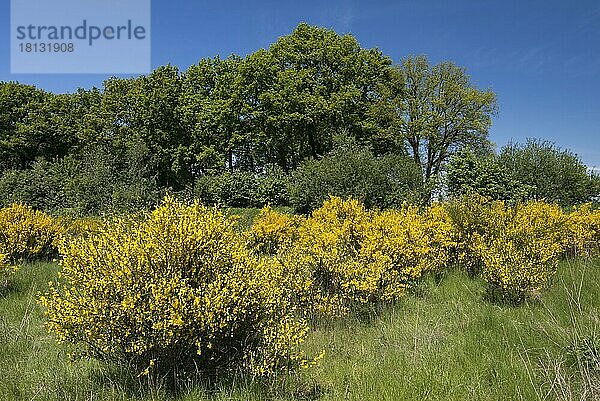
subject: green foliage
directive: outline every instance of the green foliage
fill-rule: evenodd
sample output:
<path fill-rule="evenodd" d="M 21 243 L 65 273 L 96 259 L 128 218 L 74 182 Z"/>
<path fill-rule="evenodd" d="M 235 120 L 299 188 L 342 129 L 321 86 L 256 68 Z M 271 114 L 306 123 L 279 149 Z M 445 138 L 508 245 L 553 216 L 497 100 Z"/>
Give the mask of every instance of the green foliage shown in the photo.
<path fill-rule="evenodd" d="M 228 172 L 217 175 L 200 177 L 195 181 L 194 196 L 206 204 L 215 205 L 224 205 L 232 207 L 261 207 L 268 204 L 283 206 L 288 205 L 288 177 L 280 170 L 276 168 L 269 170 L 266 174 L 262 175 L 242 171 Z"/>
<path fill-rule="evenodd" d="M 255 115 L 260 128 L 258 140 L 265 141 L 269 161 L 278 165 L 286 171 L 295 167 L 306 157 L 319 157 L 332 149 L 334 132 L 345 130 L 355 138 L 369 137 L 370 133 L 364 125 L 369 107 L 375 95 L 375 86 L 391 63 L 378 49 L 363 49 L 352 35 L 341 36 L 330 30 L 301 23 L 291 34 L 280 38 L 266 51 L 260 51 L 248 57 L 244 63 L 256 64 L 257 75 L 250 87 L 257 93 L 259 102 Z"/>
<path fill-rule="evenodd" d="M 334 150 L 320 160 L 310 159 L 303 162 L 293 174 L 290 189 L 290 197 L 291 203 L 299 213 L 307 213 L 319 207 L 331 196 L 352 197 L 361 201 L 368 207 L 375 207 L 383 208 L 402 205 L 404 201 L 419 202 L 423 189 L 421 170 L 406 156 L 392 154 L 380 157 L 374 157 L 370 151 L 350 141 L 338 143 Z"/>
<path fill-rule="evenodd" d="M 132 141 L 126 149 L 117 149 L 107 144 L 98 144 L 88 147 L 77 157 L 71 155 L 53 162 L 42 160 L 34 162 L 31 169 L 6 171 L 0 178 L 0 205 L 7 206 L 14 202 L 25 202 L 37 209 L 55 213 L 79 216 L 96 215 L 109 212 L 130 212 L 148 208 L 154 204 L 160 196 L 155 179 L 152 175 L 146 148 L 141 144 Z"/>
<path fill-rule="evenodd" d="M 151 157 L 150 161 L 156 170 L 159 186 L 181 189 L 190 182 L 192 175 L 190 161 L 194 157 L 189 152 L 189 145 L 192 139 L 183 129 L 180 116 L 180 97 L 182 84 L 179 70 L 175 67 L 168 65 L 158 68 L 148 75 L 128 79 L 112 78 L 106 81 L 101 105 L 102 125 L 102 132 L 98 133 L 98 137 L 112 142 L 112 146 L 128 148 L 130 141 L 141 141 Z"/>
<path fill-rule="evenodd" d="M 480 157 L 476 156 L 474 152 L 467 148 L 456 153 L 451 157 L 446 169 L 446 180 L 449 197 L 458 197 L 468 194 L 476 194 L 498 200 L 505 200 L 518 201 L 527 199 L 532 188 L 514 179 L 508 172 L 504 166 L 499 163 L 494 155 Z"/>
<path fill-rule="evenodd" d="M 381 128 L 380 141 L 394 144 L 399 147 L 406 143 L 416 163 L 423 171 L 426 182 L 439 174 L 444 164 L 456 149 L 465 146 L 484 147 L 488 146 L 487 136 L 492 116 L 496 109 L 496 96 L 491 90 L 479 90 L 473 85 L 464 69 L 451 62 L 444 62 L 431 66 L 425 56 L 409 57 L 388 71 L 389 76 L 378 89 L 381 95 L 378 101 L 373 104 L 371 117 Z"/>
<path fill-rule="evenodd" d="M 88 91 L 81 89 L 72 94 L 56 94 L 48 93 L 31 86 L 8 82 L 2 82 L 0 87 L 0 173 L 9 169 L 23 169 L 28 167 L 37 159 L 52 161 L 57 158 L 61 158 L 74 151 L 83 144 L 84 137 L 89 130 L 93 119 L 89 117 L 96 112 L 95 106 L 100 102 L 100 93 L 95 89 Z"/>
<path fill-rule="evenodd" d="M 549 202 L 555 202 L 565 206 L 588 202 L 600 195 L 600 188 L 598 184 L 598 178 L 588 173 L 586 167 L 577 156 L 568 150 L 562 149 L 547 141 L 529 139 L 524 145 L 516 144 L 510 144 L 502 148 L 498 160 L 499 164 L 507 171 L 511 178 L 531 186 L 530 195 L 532 199 L 543 199 Z"/>
<path fill-rule="evenodd" d="M 13 82 L 0 82 L 0 205 L 19 200 L 46 210 L 85 214 L 109 210 L 129 210 L 154 204 L 165 192 L 193 190 L 203 201 L 243 207 L 293 203 L 297 209 L 306 212 L 319 206 L 330 195 L 355 196 L 370 206 L 386 207 L 399 205 L 406 200 L 430 201 L 435 195 L 447 163 L 458 150 L 469 148 L 476 153 L 489 153 L 488 131 L 497 106 L 494 92 L 477 88 L 464 69 L 449 61 L 431 65 L 425 56 L 410 56 L 395 65 L 380 50 L 363 48 L 352 35 L 339 35 L 335 31 L 302 23 L 270 46 L 243 57 L 206 58 L 184 71 L 170 65 L 160 67 L 149 74 L 125 79 L 114 77 L 105 81 L 102 90 L 94 88 L 69 94 L 55 94 Z M 497 158 L 478 159 L 461 152 L 449 165 L 449 188 L 451 195 L 475 192 L 498 199 L 542 199 L 568 205 L 600 199 L 600 176 L 588 174 L 577 156 L 542 141 L 530 141 L 525 145 L 508 145 Z M 356 143 L 354 155 L 336 139 L 340 131 Z M 289 191 L 286 177 L 299 167 Z"/>

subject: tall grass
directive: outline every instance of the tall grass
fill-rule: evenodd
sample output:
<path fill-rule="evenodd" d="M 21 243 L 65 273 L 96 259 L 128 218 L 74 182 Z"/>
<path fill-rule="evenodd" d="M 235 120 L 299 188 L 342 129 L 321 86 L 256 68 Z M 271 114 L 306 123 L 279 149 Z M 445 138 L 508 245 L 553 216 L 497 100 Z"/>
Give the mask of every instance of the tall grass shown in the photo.
<path fill-rule="evenodd" d="M 311 351 L 326 350 L 326 357 L 319 365 L 295 375 L 285 375 L 267 382 L 239 377 L 224 378 L 220 383 L 192 384 L 177 395 L 170 395 L 164 389 L 147 387 L 135 377 L 93 361 L 69 361 L 68 348 L 58 346 L 43 326 L 42 310 L 35 301 L 37 292 L 45 290 L 48 281 L 55 280 L 58 268 L 55 264 L 37 263 L 24 266 L 11 280 L 10 287 L 0 291 L 0 400 L 202 400 L 453 400 L 599 400 L 600 366 L 598 361 L 600 286 L 600 259 L 563 262 L 551 289 L 544 294 L 541 301 L 516 307 L 498 306 L 485 301 L 484 283 L 470 278 L 458 270 L 451 272 L 441 279 L 428 279 L 416 294 L 407 296 L 398 304 L 332 322 L 318 322 L 306 345 Z"/>

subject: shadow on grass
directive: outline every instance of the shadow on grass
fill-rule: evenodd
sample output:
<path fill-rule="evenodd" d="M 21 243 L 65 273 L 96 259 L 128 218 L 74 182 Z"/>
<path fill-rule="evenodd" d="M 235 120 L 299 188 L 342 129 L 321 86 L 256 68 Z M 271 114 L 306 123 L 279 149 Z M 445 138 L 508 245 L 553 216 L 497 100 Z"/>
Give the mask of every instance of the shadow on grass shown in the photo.
<path fill-rule="evenodd" d="M 100 389 L 119 392 L 129 398 L 152 399 L 180 399 L 192 394 L 200 395 L 204 399 L 216 399 L 220 396 L 233 393 L 246 394 L 251 394 L 258 399 L 287 399 L 303 401 L 315 401 L 322 397 L 327 390 L 314 379 L 305 377 L 299 373 L 283 373 L 273 378 L 259 378 L 239 372 L 225 372 L 209 375 L 191 374 L 179 375 L 175 374 L 151 378 L 147 376 L 139 377 L 132 370 L 105 363 L 91 373 L 90 378 L 94 386 Z"/>
<path fill-rule="evenodd" d="M 17 294 L 23 291 L 23 287 L 21 283 L 13 281 L 9 279 L 4 280 L 0 281 L 0 298 L 7 298 L 13 294 Z"/>

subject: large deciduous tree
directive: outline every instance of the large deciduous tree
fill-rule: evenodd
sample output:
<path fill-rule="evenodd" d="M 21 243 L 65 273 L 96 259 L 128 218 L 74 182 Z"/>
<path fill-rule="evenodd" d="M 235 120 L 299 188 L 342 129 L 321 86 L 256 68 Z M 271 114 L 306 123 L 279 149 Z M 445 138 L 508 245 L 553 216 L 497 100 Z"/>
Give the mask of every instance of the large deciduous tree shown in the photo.
<path fill-rule="evenodd" d="M 22 169 L 30 167 L 33 162 L 38 159 L 49 161 L 63 157 L 77 150 L 85 140 L 86 134 L 91 128 L 96 105 L 100 102 L 100 94 L 98 90 L 94 89 L 88 91 L 81 89 L 71 94 L 55 94 L 43 91 L 32 86 L 10 82 L 0 83 L 0 171 L 11 169 Z"/>
<path fill-rule="evenodd" d="M 385 69 L 390 65 L 390 60 L 377 49 L 363 49 L 352 35 L 340 36 L 332 30 L 310 26 L 302 22 L 292 34 L 281 38 L 266 51 L 260 51 L 247 58 L 244 62 L 260 66 L 254 69 L 256 75 L 252 93 L 247 99 L 255 103 L 258 140 L 263 140 L 272 153 L 268 158 L 286 170 L 293 168 L 305 157 L 321 157 L 333 146 L 332 134 L 343 129 L 358 139 L 368 139 L 368 131 L 361 125 L 365 120 L 378 82 L 383 78 Z"/>
<path fill-rule="evenodd" d="M 379 86 L 379 100 L 373 105 L 372 115 L 382 128 L 378 138 L 382 142 L 387 142 L 398 147 L 406 144 L 415 162 L 422 167 L 425 180 L 429 180 L 440 173 L 444 164 L 456 150 L 467 146 L 474 147 L 487 147 L 487 137 L 492 117 L 496 109 L 496 96 L 491 90 L 480 90 L 473 85 L 465 71 L 451 62 L 442 62 L 432 67 L 425 56 L 407 58 L 389 70 L 389 75 L 385 84 Z"/>

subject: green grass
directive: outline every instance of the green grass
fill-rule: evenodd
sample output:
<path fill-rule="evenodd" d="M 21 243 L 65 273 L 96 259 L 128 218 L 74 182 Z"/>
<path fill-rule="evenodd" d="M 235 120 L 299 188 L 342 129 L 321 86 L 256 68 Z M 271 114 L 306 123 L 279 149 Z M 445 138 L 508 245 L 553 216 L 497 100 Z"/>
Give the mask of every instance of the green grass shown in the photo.
<path fill-rule="evenodd" d="M 42 310 L 35 301 L 36 293 L 45 290 L 48 281 L 56 277 L 57 267 L 52 264 L 37 263 L 24 266 L 11 279 L 11 286 L 0 293 L 0 400 L 165 400 L 173 398 L 184 400 L 212 399 L 217 400 L 315 399 L 332 400 L 600 400 L 598 355 L 600 340 L 600 260 L 562 263 L 553 284 L 540 301 L 518 307 L 500 306 L 484 301 L 484 284 L 455 270 L 439 281 L 427 280 L 415 295 L 410 295 L 396 305 L 363 315 L 318 325 L 308 339 L 306 346 L 310 352 L 326 351 L 325 359 L 318 365 L 295 375 L 288 375 L 269 382 L 254 381 L 242 378 L 231 378 L 208 389 L 200 386 L 191 387 L 174 398 L 161 389 L 149 389 L 127 375 L 92 361 L 69 362 L 67 350 L 56 343 L 43 326 Z"/>

